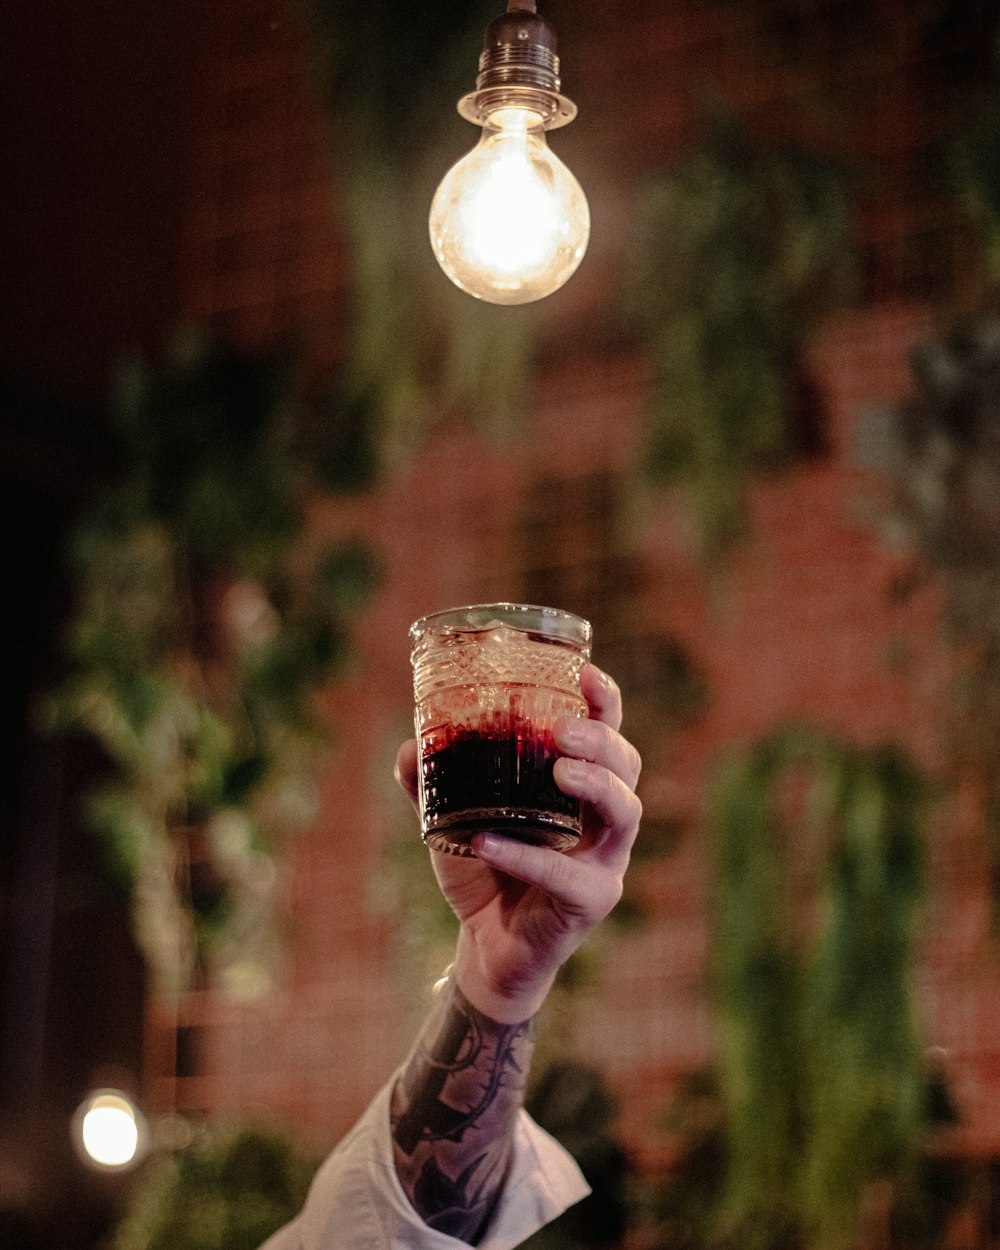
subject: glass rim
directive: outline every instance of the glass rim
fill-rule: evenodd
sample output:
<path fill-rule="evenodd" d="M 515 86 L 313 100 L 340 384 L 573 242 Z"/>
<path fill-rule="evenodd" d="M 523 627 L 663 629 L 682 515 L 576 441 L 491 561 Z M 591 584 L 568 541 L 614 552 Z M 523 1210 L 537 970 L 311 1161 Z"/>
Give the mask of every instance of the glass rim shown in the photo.
<path fill-rule="evenodd" d="M 588 619 L 567 610 L 540 605 L 503 601 L 456 606 L 421 616 L 410 625 L 409 636 L 415 642 L 422 633 L 436 626 L 445 626 L 450 618 L 455 618 L 454 625 L 473 629 L 484 628 L 495 618 L 513 626 L 530 629 L 534 633 L 548 634 L 589 646 L 592 639 L 592 626 Z"/>

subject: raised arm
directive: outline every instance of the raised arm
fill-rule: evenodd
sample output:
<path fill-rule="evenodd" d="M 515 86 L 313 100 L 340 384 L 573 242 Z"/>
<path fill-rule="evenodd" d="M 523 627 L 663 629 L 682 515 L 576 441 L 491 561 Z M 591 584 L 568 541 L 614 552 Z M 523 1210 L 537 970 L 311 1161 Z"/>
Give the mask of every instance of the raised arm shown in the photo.
<path fill-rule="evenodd" d="M 441 987 L 436 1004 L 393 1091 L 391 1114 L 393 1144 L 397 1171 L 413 1207 L 429 1226 L 474 1245 L 487 1222 L 507 1172 L 515 1121 L 522 1102 L 534 1045 L 533 1021 L 501 1025 L 473 1007 L 450 977 Z"/>
<path fill-rule="evenodd" d="M 460 922 L 456 959 L 446 983 L 392 1094 L 392 1136 L 397 1173 L 411 1204 L 429 1226 L 475 1245 L 503 1187 L 533 1050 L 533 1020 L 563 963 L 618 901 L 642 809 L 634 790 L 640 770 L 639 754 L 620 734 L 621 698 L 615 682 L 591 665 L 580 679 L 591 712 L 588 721 L 566 719 L 556 724 L 556 743 L 563 755 L 555 765 L 558 786 L 583 802 L 584 826 L 579 846 L 564 854 L 525 845 L 491 833 L 475 837 L 477 860 L 432 853 L 437 880 Z M 411 740 L 399 750 L 396 775 L 412 798 L 416 792 L 416 745 Z"/>

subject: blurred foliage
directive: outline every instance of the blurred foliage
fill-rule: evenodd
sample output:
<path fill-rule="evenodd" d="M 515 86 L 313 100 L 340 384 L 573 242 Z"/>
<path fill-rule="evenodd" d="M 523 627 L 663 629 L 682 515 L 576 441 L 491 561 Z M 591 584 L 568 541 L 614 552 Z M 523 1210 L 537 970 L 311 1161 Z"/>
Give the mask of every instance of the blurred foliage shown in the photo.
<path fill-rule="evenodd" d="M 162 1155 L 149 1162 L 135 1189 L 120 1224 L 105 1250 L 257 1250 L 266 1238 L 299 1213 L 319 1160 L 305 1157 L 283 1133 L 269 1126 L 248 1124 L 222 1125 L 207 1129 L 193 1143 L 169 1155 Z"/>
<path fill-rule="evenodd" d="M 685 1109 L 688 1151 L 659 1207 L 671 1245 L 768 1250 L 790 1247 L 832 1250 L 856 1244 L 864 1202 L 874 1184 L 885 1183 L 915 1223 L 922 1209 L 919 1154 L 927 1118 L 929 1081 L 917 1032 L 912 980 L 916 916 L 921 889 L 921 811 L 928 793 L 926 784 L 897 748 L 860 749 L 816 731 L 787 727 L 731 759 L 719 777 L 709 819 L 716 850 L 712 989 L 718 1021 L 718 1069 L 711 1079 L 691 1084 Z M 815 897 L 814 912 L 802 905 Z"/>
<path fill-rule="evenodd" d="M 682 824 L 661 794 L 663 778 L 673 771 L 672 753 L 678 733 L 696 724 L 705 713 L 709 700 L 709 684 L 705 671 L 679 637 L 645 634 L 628 638 L 627 644 L 609 647 L 609 663 L 601 656 L 600 665 L 613 674 L 620 686 L 625 717 L 623 731 L 637 749 L 644 763 L 636 790 L 643 804 L 642 833 L 631 854 L 635 864 L 670 853 L 681 834 Z M 643 919 L 643 913 L 637 906 L 627 877 L 625 894 L 618 907 Z"/>
<path fill-rule="evenodd" d="M 459 117 L 454 103 L 474 86 L 485 26 L 503 10 L 494 0 L 448 0 L 418 9 L 383 0 L 365 6 L 363 13 L 345 0 L 300 0 L 310 32 L 314 74 L 327 111 L 334 177 L 339 186 L 352 266 L 352 336 L 342 396 L 364 412 L 383 456 L 402 455 L 440 414 L 473 415 L 483 426 L 501 431 L 509 427 L 519 407 L 534 342 L 532 311 L 487 305 L 458 290 L 440 273 L 430 247 L 427 216 L 435 187 L 449 167 L 476 144 L 480 132 Z"/>
<path fill-rule="evenodd" d="M 995 72 L 992 85 L 981 91 L 969 110 L 969 123 L 952 142 L 950 152 L 950 188 L 977 233 L 981 247 L 983 276 L 986 286 L 995 293 L 1000 286 L 1000 37 L 997 37 L 994 55 Z"/>
<path fill-rule="evenodd" d="M 976 778 L 984 794 L 986 828 L 994 852 L 995 898 L 1000 908 L 1000 315 L 989 312 L 968 319 L 940 338 L 923 343 L 911 354 L 916 393 L 896 408 L 869 413 L 863 431 L 863 460 L 887 478 L 893 490 L 881 519 L 892 542 L 914 556 L 909 572 L 897 580 L 896 593 L 901 599 L 930 584 L 943 591 L 942 622 L 954 669 L 949 740 L 955 772 Z"/>
<path fill-rule="evenodd" d="M 96 499 L 76 531 L 72 553 L 76 595 L 67 638 L 68 672 L 49 709 L 54 727 L 83 729 L 103 746 L 114 776 L 89 796 L 88 815 L 133 896 L 137 937 L 160 986 L 182 988 L 209 955 L 234 994 L 256 993 L 275 954 L 275 935 L 269 923 L 277 876 L 272 850 L 275 834 L 308 823 L 315 813 L 314 772 L 326 733 L 313 705 L 314 693 L 343 665 L 348 652 L 348 623 L 378 577 L 372 553 L 355 538 L 316 552 L 305 530 L 305 502 L 315 483 L 296 445 L 296 404 L 288 362 L 243 356 L 183 334 L 158 372 L 137 364 L 122 373 L 115 411 L 122 452 L 118 480 Z"/>
<path fill-rule="evenodd" d="M 779 466 L 795 455 L 817 449 L 817 426 L 802 362 L 806 335 L 820 315 L 848 299 L 854 288 L 856 263 L 851 243 L 849 194 L 845 175 L 831 165 L 796 152 L 758 149 L 734 117 L 719 113 L 710 119 L 704 144 L 679 169 L 653 178 L 645 189 L 641 236 L 633 252 L 641 261 L 630 269 L 628 303 L 655 371 L 648 405 L 650 470 L 656 479 L 680 482 L 689 488 L 698 513 L 706 554 L 717 555 L 738 538 L 745 525 L 744 491 L 752 471 Z"/>
<path fill-rule="evenodd" d="M 662 1124 L 677 1148 L 666 1182 L 640 1183 L 634 1205 L 642 1213 L 643 1243 L 668 1250 L 701 1250 L 726 1244 L 717 1235 L 717 1217 L 726 1168 L 727 1142 L 724 1107 L 717 1070 L 693 1072 L 683 1084 Z M 919 1149 L 909 1185 L 903 1193 L 887 1182 L 873 1184 L 867 1195 L 879 1194 L 878 1231 L 870 1230 L 872 1244 L 891 1244 L 895 1250 L 936 1250 L 945 1245 L 952 1220 L 966 1206 L 977 1187 L 965 1160 L 933 1150 L 934 1131 L 955 1125 L 957 1117 L 949 1089 L 941 1073 L 931 1073 L 923 1112 L 928 1136 Z M 806 1250 L 814 1244 L 807 1235 L 793 1230 L 782 1244 L 788 1250 Z M 866 1244 L 862 1235 L 854 1244 Z"/>

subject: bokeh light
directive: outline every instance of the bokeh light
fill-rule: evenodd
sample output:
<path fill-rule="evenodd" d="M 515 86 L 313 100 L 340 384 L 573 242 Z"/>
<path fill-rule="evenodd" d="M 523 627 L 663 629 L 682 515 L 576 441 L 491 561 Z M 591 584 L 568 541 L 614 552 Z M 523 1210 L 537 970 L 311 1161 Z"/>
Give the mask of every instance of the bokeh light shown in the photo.
<path fill-rule="evenodd" d="M 86 1162 L 96 1167 L 108 1169 L 124 1169 L 137 1163 L 144 1153 L 147 1137 L 145 1118 L 125 1094 L 114 1090 L 101 1090 L 93 1093 L 80 1105 L 74 1118 L 74 1141 Z"/>

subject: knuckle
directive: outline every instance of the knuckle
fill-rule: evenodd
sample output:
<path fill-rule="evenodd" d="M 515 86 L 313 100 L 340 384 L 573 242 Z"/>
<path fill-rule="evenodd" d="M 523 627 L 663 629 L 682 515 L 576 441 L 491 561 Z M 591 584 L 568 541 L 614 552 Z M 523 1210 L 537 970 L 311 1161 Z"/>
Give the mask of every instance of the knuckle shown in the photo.
<path fill-rule="evenodd" d="M 609 807 L 614 804 L 616 795 L 622 784 L 621 779 L 609 770 L 602 768 L 595 768 L 592 773 L 592 801 Z"/>
<path fill-rule="evenodd" d="M 596 699 L 594 705 L 594 710 L 597 714 L 598 719 L 615 727 L 619 725 L 621 720 L 622 698 L 619 685 L 611 676 L 602 670 L 595 669 L 597 677 L 596 684 Z"/>
<path fill-rule="evenodd" d="M 567 884 L 571 876 L 570 867 L 570 862 L 565 856 L 561 856 L 557 859 L 551 860 L 549 868 L 549 880 L 552 885 L 556 887 L 561 887 Z"/>
<path fill-rule="evenodd" d="M 617 681 L 610 674 L 602 673 L 603 678 L 603 682 L 607 696 L 612 703 L 621 703 L 621 690 Z"/>
<path fill-rule="evenodd" d="M 604 722 L 591 720 L 586 723 L 589 742 L 589 755 L 596 759 L 600 759 L 606 756 L 613 744 L 614 732 L 612 728 Z"/>
<path fill-rule="evenodd" d="M 623 878 L 619 875 L 608 875 L 601 897 L 601 915 L 606 916 L 615 908 L 622 898 L 624 887 Z"/>

